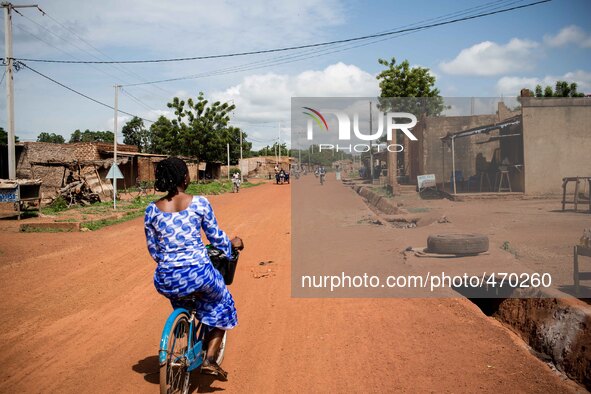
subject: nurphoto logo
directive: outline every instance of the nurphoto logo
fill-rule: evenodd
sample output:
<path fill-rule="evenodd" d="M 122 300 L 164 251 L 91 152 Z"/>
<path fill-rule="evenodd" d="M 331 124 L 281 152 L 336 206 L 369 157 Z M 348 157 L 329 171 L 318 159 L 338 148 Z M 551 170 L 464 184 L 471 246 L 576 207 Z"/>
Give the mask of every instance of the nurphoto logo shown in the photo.
<path fill-rule="evenodd" d="M 367 133 L 361 131 L 359 125 L 359 113 L 353 113 L 353 131 L 354 135 L 358 140 L 365 141 L 377 141 L 384 135 L 384 127 L 386 133 L 387 141 L 392 141 L 393 130 L 400 129 L 411 141 L 418 141 L 417 137 L 410 131 L 417 123 L 417 119 L 415 115 L 405 112 L 380 112 L 378 116 L 378 126 L 375 132 L 371 130 Z M 314 122 L 319 128 L 329 132 L 329 126 L 324 115 L 320 112 L 310 107 L 301 107 L 306 111 L 302 112 L 309 117 L 307 124 L 307 139 L 311 141 L 314 136 Z M 339 141 L 350 141 L 352 137 L 351 132 L 351 120 L 349 114 L 343 111 L 332 111 L 324 113 L 335 115 L 338 123 L 338 137 Z M 330 150 L 352 152 L 367 152 L 371 149 L 369 144 L 361 143 L 363 144 L 319 144 L 319 150 Z M 402 145 L 398 144 L 389 144 L 385 147 L 377 145 L 378 150 L 386 149 L 391 152 L 399 152 L 404 149 Z"/>

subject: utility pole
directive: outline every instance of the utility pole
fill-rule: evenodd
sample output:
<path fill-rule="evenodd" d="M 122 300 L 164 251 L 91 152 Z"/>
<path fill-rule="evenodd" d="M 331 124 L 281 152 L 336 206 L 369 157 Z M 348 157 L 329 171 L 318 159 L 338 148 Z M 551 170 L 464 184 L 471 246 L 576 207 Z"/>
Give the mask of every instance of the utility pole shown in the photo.
<path fill-rule="evenodd" d="M 229 181 L 230 179 L 230 145 L 231 144 L 227 143 L 227 160 L 228 166 L 227 175 Z"/>
<path fill-rule="evenodd" d="M 281 160 L 281 125 L 279 121 L 278 123 L 278 162 L 282 161 Z"/>
<path fill-rule="evenodd" d="M 373 153 L 372 140 L 369 141 L 370 149 L 370 170 L 371 182 L 373 185 L 374 177 L 374 170 Z M 373 129 L 372 128 L 372 103 L 370 100 L 369 105 L 370 114 L 369 125 L 369 129 L 370 129 L 369 133 L 371 134 Z"/>
<path fill-rule="evenodd" d="M 118 96 L 119 90 L 121 86 L 116 84 L 114 86 L 115 90 L 114 109 L 114 148 L 113 163 L 112 167 L 113 171 L 112 174 L 113 178 L 113 209 L 116 210 L 117 184 L 117 176 L 118 172 L 115 171 L 115 168 L 118 168 L 117 163 L 117 141 L 118 119 Z"/>
<path fill-rule="evenodd" d="M 36 8 L 43 13 L 43 11 L 36 5 L 14 5 L 9 2 L 2 2 L 1 5 L 4 9 L 5 47 L 6 81 L 7 122 L 8 146 L 8 179 L 16 179 L 16 164 L 15 141 L 14 112 L 14 90 L 13 69 L 12 30 L 12 10 L 18 13 L 17 8 Z"/>
<path fill-rule="evenodd" d="M 239 129 L 240 137 L 240 156 L 239 165 L 241 182 L 242 184 L 243 180 L 243 175 L 241 163 L 243 159 L 243 155 L 242 138 L 242 131 L 243 130 Z"/>

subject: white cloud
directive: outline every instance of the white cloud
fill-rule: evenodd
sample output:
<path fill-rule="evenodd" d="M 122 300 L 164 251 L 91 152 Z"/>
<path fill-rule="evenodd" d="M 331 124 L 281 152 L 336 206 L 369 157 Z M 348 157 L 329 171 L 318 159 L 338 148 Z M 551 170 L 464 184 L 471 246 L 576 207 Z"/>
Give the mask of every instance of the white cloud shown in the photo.
<path fill-rule="evenodd" d="M 211 94 L 212 100 L 233 101 L 236 106 L 236 110 L 234 115 L 235 123 L 244 129 L 250 136 L 268 141 L 278 137 L 277 124 L 281 122 L 284 141 L 290 131 L 290 123 L 291 97 L 376 97 L 379 93 L 378 83 L 375 76 L 353 65 L 348 65 L 341 63 L 337 63 L 320 70 L 309 70 L 293 75 L 268 73 L 264 74 L 247 76 L 239 84 Z"/>
<path fill-rule="evenodd" d="M 340 0 L 286 0 L 279 2 L 271 0 L 253 0 L 246 2 L 236 0 L 213 1 L 177 0 L 173 2 L 150 0 L 95 0 L 79 1 L 74 3 L 70 0 L 41 0 L 37 3 L 49 15 L 44 17 L 35 10 L 24 10 L 37 24 L 20 18 L 15 22 L 30 32 L 15 28 L 15 49 L 19 56 L 39 55 L 61 57 L 69 57 L 54 47 L 59 47 L 78 57 L 89 58 L 88 54 L 79 49 L 94 52 L 62 26 L 50 18 L 55 18 L 85 40 L 114 57 L 137 57 L 130 49 L 141 49 L 142 57 L 219 53 L 256 49 L 317 40 L 325 34 L 326 28 L 345 23 L 345 10 Z M 30 34 L 38 36 L 47 43 L 40 42 Z"/>
<path fill-rule="evenodd" d="M 489 41 L 485 41 L 462 50 L 454 59 L 448 62 L 442 62 L 439 67 L 445 72 L 449 74 L 472 75 L 487 76 L 532 69 L 532 57 L 535 57 L 535 51 L 540 45 L 533 41 L 514 38 L 504 45 Z"/>
<path fill-rule="evenodd" d="M 540 85 L 544 88 L 547 86 L 554 88 L 556 81 L 561 80 L 566 81 L 570 83 L 575 82 L 577 83 L 577 90 L 588 94 L 591 93 L 591 72 L 580 70 L 568 72 L 560 76 L 554 76 L 548 75 L 542 78 L 534 77 L 522 77 L 506 76 L 501 78 L 497 81 L 496 88 L 498 94 L 509 95 L 518 95 L 521 89 L 526 88 L 534 90 L 536 85 Z"/>
<path fill-rule="evenodd" d="M 581 28 L 575 25 L 571 25 L 563 28 L 560 32 L 555 35 L 544 35 L 544 43 L 551 47 L 560 47 L 572 44 L 578 45 L 584 48 L 591 48 L 591 35 L 587 33 Z"/>

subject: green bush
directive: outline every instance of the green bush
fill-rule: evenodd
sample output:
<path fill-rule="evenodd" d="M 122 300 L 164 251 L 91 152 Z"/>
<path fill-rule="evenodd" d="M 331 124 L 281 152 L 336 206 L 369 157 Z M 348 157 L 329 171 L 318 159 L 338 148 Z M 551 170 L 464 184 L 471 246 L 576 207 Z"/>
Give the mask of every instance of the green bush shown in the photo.
<path fill-rule="evenodd" d="M 49 211 L 56 212 L 60 212 L 68 209 L 68 204 L 66 200 L 61 196 L 58 196 L 52 203 L 47 206 L 46 210 Z"/>

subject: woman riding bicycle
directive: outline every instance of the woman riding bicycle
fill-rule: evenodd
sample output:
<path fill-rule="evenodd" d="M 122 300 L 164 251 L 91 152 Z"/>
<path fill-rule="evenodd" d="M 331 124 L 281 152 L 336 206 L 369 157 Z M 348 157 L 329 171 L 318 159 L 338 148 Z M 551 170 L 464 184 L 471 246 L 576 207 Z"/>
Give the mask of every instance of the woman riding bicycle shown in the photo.
<path fill-rule="evenodd" d="M 225 232 L 220 229 L 209 201 L 203 197 L 186 194 L 185 191 L 190 181 L 187 166 L 180 158 L 170 157 L 158 163 L 156 169 L 155 189 L 168 194 L 162 198 L 149 204 L 145 212 L 145 231 L 149 253 L 158 265 L 154 275 L 154 285 L 159 293 L 170 299 L 173 307 L 182 306 L 179 299 L 198 294 L 195 308 L 198 319 L 211 328 L 207 350 L 207 356 L 201 371 L 227 378 L 227 373 L 214 361 L 225 331 L 237 326 L 237 315 L 233 299 L 225 284 L 222 276 L 212 265 L 201 236 L 201 228 L 213 246 L 221 250 L 230 259 L 232 255 L 232 248 L 243 249 L 241 238 L 236 237 L 230 241 Z"/>

